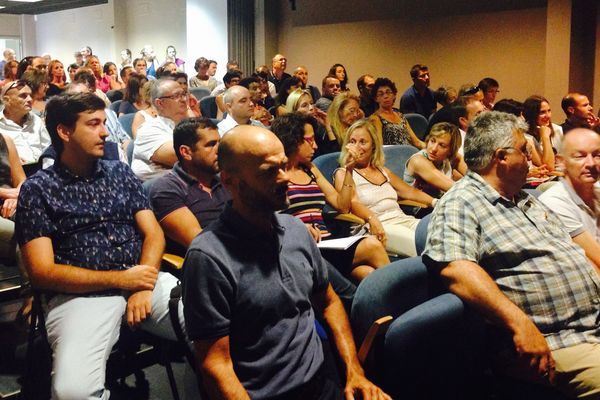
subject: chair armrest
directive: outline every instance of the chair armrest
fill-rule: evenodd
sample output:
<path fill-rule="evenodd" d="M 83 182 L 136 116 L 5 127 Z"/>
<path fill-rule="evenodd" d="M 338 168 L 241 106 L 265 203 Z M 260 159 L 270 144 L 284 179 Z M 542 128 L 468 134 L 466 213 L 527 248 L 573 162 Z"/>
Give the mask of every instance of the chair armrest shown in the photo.
<path fill-rule="evenodd" d="M 422 208 L 429 208 L 429 206 L 425 204 L 416 201 L 408 200 L 399 200 L 398 203 L 401 206 L 419 207 Z"/>
<path fill-rule="evenodd" d="M 339 214 L 335 216 L 335 220 L 348 222 L 362 225 L 366 222 L 361 218 L 353 214 L 349 213 L 344 213 L 346 214 Z"/>
<path fill-rule="evenodd" d="M 360 347 L 358 353 L 358 357 L 360 362 L 363 367 L 368 358 L 374 343 L 376 339 L 384 335 L 387 331 L 387 330 L 393 319 L 392 316 L 388 315 L 380 318 L 373 322 L 366 335 Z"/>
<path fill-rule="evenodd" d="M 182 268 L 184 259 L 182 257 L 172 254 L 165 253 L 164 255 L 163 253 L 162 261 L 167 263 L 172 268 L 177 270 L 181 270 Z"/>

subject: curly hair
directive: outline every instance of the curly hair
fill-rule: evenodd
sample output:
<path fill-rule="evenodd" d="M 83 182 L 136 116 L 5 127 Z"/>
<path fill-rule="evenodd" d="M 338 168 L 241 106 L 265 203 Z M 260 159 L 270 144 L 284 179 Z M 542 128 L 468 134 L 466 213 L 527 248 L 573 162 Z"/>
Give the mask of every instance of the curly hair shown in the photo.
<path fill-rule="evenodd" d="M 315 131 L 318 129 L 318 123 L 313 117 L 304 115 L 299 113 L 290 113 L 278 117 L 274 120 L 271 126 L 271 130 L 279 139 L 282 142 L 286 156 L 289 157 L 295 153 L 300 145 L 304 142 L 304 126 L 307 124 L 311 125 Z"/>
<path fill-rule="evenodd" d="M 375 101 L 377 96 L 377 91 L 382 87 L 389 87 L 392 91 L 394 95 L 396 95 L 398 91 L 396 86 L 394 82 L 388 78 L 384 77 L 379 77 L 381 78 L 377 78 L 371 90 L 371 97 L 373 101 Z"/>

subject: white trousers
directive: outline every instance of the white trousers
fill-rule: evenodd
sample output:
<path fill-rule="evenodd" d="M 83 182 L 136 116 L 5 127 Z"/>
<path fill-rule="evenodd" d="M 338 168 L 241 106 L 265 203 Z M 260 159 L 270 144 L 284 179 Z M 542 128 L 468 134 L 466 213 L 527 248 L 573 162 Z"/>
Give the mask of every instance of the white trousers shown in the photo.
<path fill-rule="evenodd" d="M 52 399 L 59 400 L 109 399 L 110 393 L 105 387 L 106 363 L 112 348 L 119 338 L 119 332 L 126 310 L 127 300 L 122 296 L 90 297 L 82 297 L 74 295 L 58 295 L 49 300 L 46 322 L 49 343 L 53 354 Z M 171 289 L 177 284 L 177 278 L 167 273 L 160 272 L 153 292 L 151 314 L 140 324 L 140 328 L 158 336 L 173 340 L 177 339 L 172 327 L 168 311 L 168 303 Z M 179 322 L 184 328 L 183 307 L 180 301 L 179 306 Z"/>

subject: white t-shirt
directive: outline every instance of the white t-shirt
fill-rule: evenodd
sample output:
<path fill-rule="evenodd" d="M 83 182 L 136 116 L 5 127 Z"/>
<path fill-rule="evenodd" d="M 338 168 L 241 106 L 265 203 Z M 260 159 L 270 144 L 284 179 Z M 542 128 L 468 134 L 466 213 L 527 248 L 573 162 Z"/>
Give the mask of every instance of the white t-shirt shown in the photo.
<path fill-rule="evenodd" d="M 10 136 L 16 147 L 20 159 L 27 163 L 32 163 L 37 162 L 44 150 L 50 146 L 51 140 L 44 123 L 40 117 L 30 112 L 23 126 L 21 126 L 9 119 L 5 117 L 4 112 L 0 110 L 0 133 Z"/>
<path fill-rule="evenodd" d="M 151 158 L 154 154 L 163 144 L 173 141 L 173 131 L 176 124 L 171 119 L 159 116 L 152 119 L 147 119 L 138 129 L 134 144 L 133 157 L 131 167 L 134 173 L 142 180 L 146 180 L 163 175 L 171 169 L 155 162 L 151 161 Z"/>
<path fill-rule="evenodd" d="M 600 185 L 598 182 L 594 185 L 595 203 L 596 213 L 587 206 L 566 180 L 561 179 L 559 183 L 555 184 L 543 193 L 539 199 L 554 212 L 565 226 L 571 237 L 575 237 L 585 231 L 589 232 L 596 241 L 600 242 Z"/>

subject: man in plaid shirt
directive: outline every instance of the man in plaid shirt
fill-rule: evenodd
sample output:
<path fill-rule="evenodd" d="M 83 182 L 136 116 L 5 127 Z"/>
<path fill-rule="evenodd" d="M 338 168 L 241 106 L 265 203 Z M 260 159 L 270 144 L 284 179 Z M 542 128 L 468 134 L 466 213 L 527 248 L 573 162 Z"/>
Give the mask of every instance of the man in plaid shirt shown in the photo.
<path fill-rule="evenodd" d="M 558 218 L 538 201 L 521 190 L 527 176 L 530 154 L 525 137 L 526 125 L 515 117 L 504 113 L 486 112 L 477 117 L 469 127 L 465 142 L 465 160 L 470 170 L 438 203 L 431 219 L 424 259 L 428 265 L 437 269 L 450 290 L 482 314 L 487 320 L 498 328 L 496 363 L 503 373 L 525 380 L 554 385 L 572 397 L 600 398 L 600 278 L 580 247 L 574 244 Z"/>

